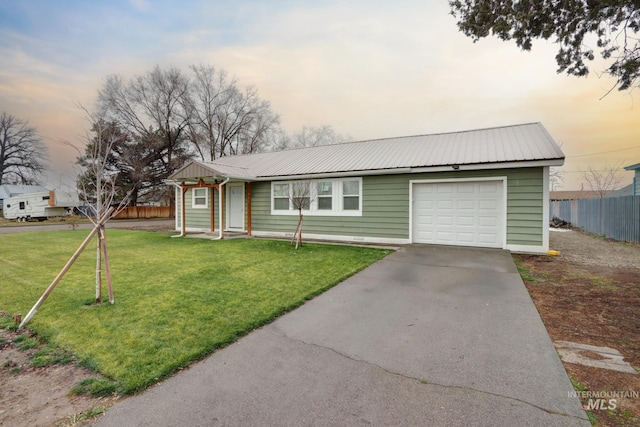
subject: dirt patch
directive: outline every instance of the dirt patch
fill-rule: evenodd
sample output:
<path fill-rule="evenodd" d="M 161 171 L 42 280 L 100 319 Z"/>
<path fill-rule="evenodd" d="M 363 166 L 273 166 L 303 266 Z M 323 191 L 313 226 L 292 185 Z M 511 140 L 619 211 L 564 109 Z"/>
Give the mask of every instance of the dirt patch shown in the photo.
<path fill-rule="evenodd" d="M 600 238 L 575 230 L 565 232 L 550 232 L 550 247 L 561 252 L 559 257 L 516 255 L 516 259 L 525 270 L 523 277 L 531 296 L 552 339 L 612 348 L 621 352 L 625 360 L 636 369 L 640 368 L 640 283 L 640 246 Z M 563 362 L 565 368 L 576 385 L 592 395 L 607 393 L 607 408 L 593 409 L 594 401 L 586 397 L 582 399 L 583 405 L 591 405 L 592 414 L 602 426 L 640 425 L 640 397 L 636 397 L 640 391 L 640 375 L 626 373 Z M 615 392 L 625 392 L 626 397 L 616 394 L 615 408 L 610 408 L 608 396 Z"/>
<path fill-rule="evenodd" d="M 0 425 L 18 427 L 25 426 L 72 426 L 79 425 L 102 412 L 115 403 L 115 398 L 95 398 L 84 396 L 73 396 L 69 394 L 70 390 L 83 379 L 96 377 L 97 375 L 72 363 L 50 365 L 36 368 L 31 365 L 31 357 L 42 348 L 41 343 L 30 349 L 18 349 L 22 345 L 34 343 L 33 338 L 27 335 L 0 330 Z"/>
<path fill-rule="evenodd" d="M 0 329 L 0 426 L 24 427 L 41 426 L 69 426 L 86 425 L 116 402 L 118 398 L 95 398 L 87 396 L 70 395 L 69 392 L 81 381 L 88 378 L 95 378 L 99 375 L 72 363 L 56 364 L 36 368 L 32 366 L 31 357 L 43 347 L 41 343 L 35 347 L 22 350 L 18 347 L 24 347 L 25 338 L 33 341 L 33 337 Z M 109 225 L 114 228 L 163 232 L 171 232 L 175 226 L 173 220 L 160 220 L 126 221 L 112 221 Z M 65 228 L 69 226 L 57 224 L 58 228 Z M 7 222 L 0 222 L 0 226 L 4 226 Z M 9 314 L 0 312 L 4 317 Z M 34 223 L 42 227 L 48 226 Z"/>

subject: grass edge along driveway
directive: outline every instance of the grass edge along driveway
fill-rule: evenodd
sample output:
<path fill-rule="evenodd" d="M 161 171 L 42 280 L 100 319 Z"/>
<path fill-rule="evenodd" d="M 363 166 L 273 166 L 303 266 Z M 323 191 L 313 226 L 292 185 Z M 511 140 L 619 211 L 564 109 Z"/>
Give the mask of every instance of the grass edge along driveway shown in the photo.
<path fill-rule="evenodd" d="M 261 326 L 319 294 L 387 255 L 390 251 L 373 248 L 308 243 L 295 251 L 288 242 L 258 239 L 240 239 L 217 241 L 197 239 L 172 239 L 166 234 L 136 231 L 108 230 L 107 235 L 116 304 L 95 305 L 95 244 L 88 247 L 39 310 L 28 326 L 49 343 L 73 353 L 83 363 L 115 381 L 118 394 L 135 393 Z M 0 310 L 25 315 L 87 234 L 87 230 L 12 234 L 0 236 Z M 106 283 L 102 294 L 106 297 Z"/>

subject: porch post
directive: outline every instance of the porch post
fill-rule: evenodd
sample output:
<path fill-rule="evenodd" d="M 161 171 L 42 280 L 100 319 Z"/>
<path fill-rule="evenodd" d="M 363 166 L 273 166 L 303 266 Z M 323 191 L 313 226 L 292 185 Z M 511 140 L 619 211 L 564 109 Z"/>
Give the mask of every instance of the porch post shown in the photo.
<path fill-rule="evenodd" d="M 220 215 L 220 239 L 222 240 L 224 238 L 224 234 L 225 206 L 225 196 L 224 185 L 220 185 L 219 188 L 219 202 L 221 214 Z"/>
<path fill-rule="evenodd" d="M 184 187 L 184 183 L 182 184 L 181 199 L 181 234 L 183 237 L 186 233 L 186 214 L 185 199 L 185 195 L 188 189 Z"/>
<path fill-rule="evenodd" d="M 251 225 L 252 221 L 251 217 L 252 195 L 252 187 L 251 182 L 247 182 L 247 232 L 250 237 L 251 235 Z"/>
<path fill-rule="evenodd" d="M 211 216 L 210 220 L 211 224 L 210 223 L 211 232 L 213 233 L 216 229 L 216 224 L 215 220 L 216 216 L 216 209 L 215 198 L 215 194 L 213 190 L 213 186 L 209 189 L 211 192 L 211 198 L 210 196 L 211 202 Z"/>

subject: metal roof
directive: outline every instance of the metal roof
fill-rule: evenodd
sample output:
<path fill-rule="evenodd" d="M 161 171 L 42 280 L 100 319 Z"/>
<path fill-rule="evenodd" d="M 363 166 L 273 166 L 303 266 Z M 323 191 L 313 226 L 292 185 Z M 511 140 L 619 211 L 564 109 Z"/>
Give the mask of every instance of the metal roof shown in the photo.
<path fill-rule="evenodd" d="M 182 179 L 203 176 L 221 176 L 248 179 L 265 179 L 283 177 L 362 172 L 405 170 L 445 166 L 484 165 L 519 162 L 537 162 L 561 165 L 565 156 L 541 123 L 526 124 L 458 132 L 380 139 L 237 156 L 219 158 L 211 162 L 192 162 L 172 175 L 171 179 Z M 211 175 L 194 174 L 195 168 Z"/>

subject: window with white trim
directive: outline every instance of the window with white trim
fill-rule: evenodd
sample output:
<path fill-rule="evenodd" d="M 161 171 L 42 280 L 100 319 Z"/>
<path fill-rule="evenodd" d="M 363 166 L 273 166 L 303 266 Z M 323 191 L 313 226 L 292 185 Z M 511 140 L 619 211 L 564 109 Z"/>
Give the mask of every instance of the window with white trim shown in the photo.
<path fill-rule="evenodd" d="M 208 192 L 209 194 L 208 188 L 193 188 L 192 191 L 192 209 L 204 209 L 208 207 Z"/>
<path fill-rule="evenodd" d="M 355 180 L 346 180 L 342 182 L 342 189 L 343 209 L 352 211 L 360 209 L 360 185 L 359 181 Z"/>
<path fill-rule="evenodd" d="M 331 211 L 333 208 L 333 181 L 319 181 L 316 183 L 317 203 L 317 209 L 324 211 Z"/>
<path fill-rule="evenodd" d="M 271 183 L 271 215 L 297 215 L 298 211 L 294 206 L 298 204 L 303 206 L 303 214 L 313 216 L 362 216 L 362 177 L 352 178 L 328 179 L 305 181 L 276 181 Z M 305 191 L 301 191 L 304 187 Z"/>
<path fill-rule="evenodd" d="M 272 196 L 273 203 L 272 210 L 284 211 L 288 211 L 290 209 L 289 196 L 289 183 L 272 183 Z"/>

